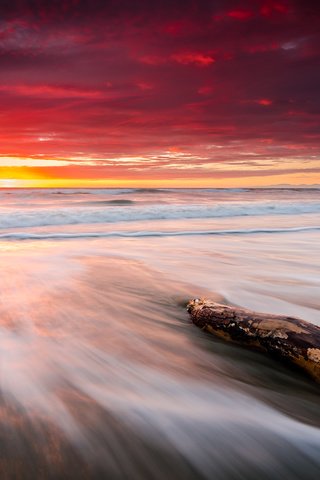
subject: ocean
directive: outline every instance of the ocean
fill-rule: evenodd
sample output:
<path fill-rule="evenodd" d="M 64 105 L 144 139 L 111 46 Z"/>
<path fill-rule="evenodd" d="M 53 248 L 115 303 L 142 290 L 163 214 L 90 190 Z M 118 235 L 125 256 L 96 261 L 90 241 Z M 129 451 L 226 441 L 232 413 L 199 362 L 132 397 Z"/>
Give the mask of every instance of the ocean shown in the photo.
<path fill-rule="evenodd" d="M 187 301 L 195 297 L 206 297 L 263 312 L 292 315 L 320 325 L 320 188 L 268 188 L 256 189 L 0 189 L 0 253 L 1 257 L 0 308 L 0 480 L 23 479 L 173 479 L 311 480 L 320 478 L 320 388 L 301 373 L 259 353 L 225 343 L 207 335 L 192 324 L 185 308 Z"/>

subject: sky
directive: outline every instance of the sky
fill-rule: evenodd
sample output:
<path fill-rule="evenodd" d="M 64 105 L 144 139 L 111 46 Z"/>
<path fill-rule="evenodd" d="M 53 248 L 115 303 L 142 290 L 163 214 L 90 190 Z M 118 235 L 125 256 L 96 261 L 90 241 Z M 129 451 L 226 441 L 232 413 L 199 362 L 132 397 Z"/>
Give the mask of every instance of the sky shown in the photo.
<path fill-rule="evenodd" d="M 311 185 L 320 183 L 320 6 L 317 1 L 277 0 L 234 1 L 230 0 L 103 0 L 0 1 L 0 187 L 92 186 L 213 187 Z"/>

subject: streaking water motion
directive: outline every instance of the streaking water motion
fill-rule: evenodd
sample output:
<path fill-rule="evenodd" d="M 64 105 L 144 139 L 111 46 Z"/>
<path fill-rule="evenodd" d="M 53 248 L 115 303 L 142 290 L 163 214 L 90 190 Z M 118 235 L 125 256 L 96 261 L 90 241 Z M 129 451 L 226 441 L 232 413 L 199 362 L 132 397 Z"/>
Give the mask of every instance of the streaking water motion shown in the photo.
<path fill-rule="evenodd" d="M 317 479 L 320 467 L 319 388 L 300 375 L 261 355 L 208 339 L 190 323 L 183 306 L 190 297 L 205 295 L 230 301 L 257 310 L 291 314 L 319 324 L 319 225 L 317 213 L 285 214 L 199 219 L 126 220 L 120 213 L 117 221 L 98 225 L 80 222 L 76 225 L 43 223 L 32 228 L 17 224 L 9 230 L 1 222 L 0 353 L 0 459 L 1 479 L 73 478 L 192 479 Z M 18 207 L 23 198 L 20 191 L 3 192 L 0 215 L 15 212 L 25 219 L 30 211 L 41 211 L 42 218 L 64 217 L 63 204 L 70 210 L 86 195 L 101 201 L 125 197 L 142 204 L 139 208 L 158 210 L 158 204 L 170 199 L 171 211 L 190 200 L 200 208 L 208 202 L 213 210 L 217 197 L 227 212 L 228 203 L 241 203 L 268 200 L 269 192 L 235 191 L 141 191 L 29 191 L 29 204 Z M 278 193 L 277 202 L 316 203 L 319 192 L 298 192 L 285 190 Z M 111 204 L 101 204 L 101 210 L 119 208 Z M 120 206 L 129 214 L 132 204 Z"/>

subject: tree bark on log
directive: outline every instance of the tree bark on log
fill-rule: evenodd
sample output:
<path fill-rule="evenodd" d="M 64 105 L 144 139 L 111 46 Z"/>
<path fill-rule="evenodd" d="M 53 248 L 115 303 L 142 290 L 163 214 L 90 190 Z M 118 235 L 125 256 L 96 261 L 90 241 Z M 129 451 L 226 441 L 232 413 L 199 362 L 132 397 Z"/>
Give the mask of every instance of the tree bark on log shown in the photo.
<path fill-rule="evenodd" d="M 316 381 L 320 382 L 320 328 L 312 324 L 298 318 L 254 312 L 246 309 L 219 304 L 209 300 L 195 299 L 189 302 L 187 308 L 195 325 L 212 334 L 227 341 L 256 349 L 270 354 L 299 366 L 309 374 Z"/>

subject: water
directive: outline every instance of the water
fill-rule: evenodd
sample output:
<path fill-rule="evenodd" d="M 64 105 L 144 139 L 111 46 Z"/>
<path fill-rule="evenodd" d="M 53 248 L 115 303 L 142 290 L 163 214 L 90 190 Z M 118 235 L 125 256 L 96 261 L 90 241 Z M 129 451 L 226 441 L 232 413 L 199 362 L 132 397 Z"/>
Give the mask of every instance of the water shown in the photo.
<path fill-rule="evenodd" d="M 0 479 L 86 478 L 145 479 L 318 479 L 320 467 L 320 438 L 319 387 L 301 374 L 263 355 L 215 340 L 192 325 L 184 307 L 187 300 L 196 296 L 205 296 L 261 311 L 295 315 L 320 325 L 320 191 L 316 189 L 158 190 L 140 190 L 0 190 L 0 252 L 1 258 L 0 303 Z"/>

